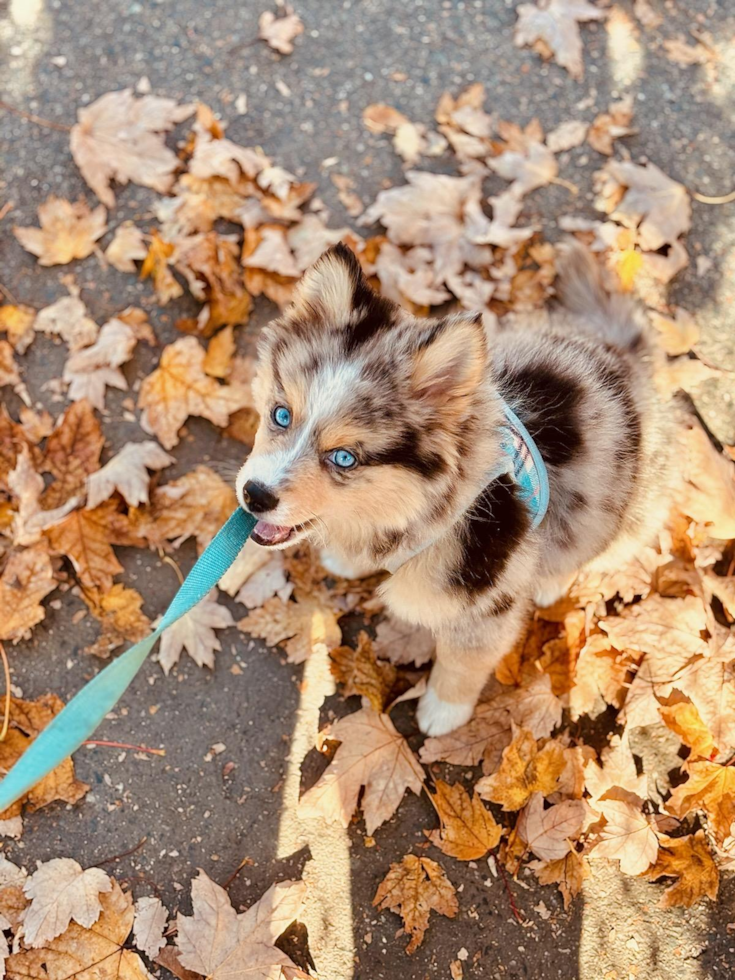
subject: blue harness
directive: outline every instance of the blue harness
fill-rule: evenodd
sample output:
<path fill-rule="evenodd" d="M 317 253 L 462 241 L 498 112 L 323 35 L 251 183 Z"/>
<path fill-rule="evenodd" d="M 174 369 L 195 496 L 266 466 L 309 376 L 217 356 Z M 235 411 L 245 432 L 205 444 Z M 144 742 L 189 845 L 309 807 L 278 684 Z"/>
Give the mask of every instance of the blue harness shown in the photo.
<path fill-rule="evenodd" d="M 256 524 L 255 518 L 238 507 L 199 558 L 184 581 L 156 629 L 116 659 L 84 686 L 37 737 L 0 783 L 0 813 L 8 808 L 82 745 L 101 723 L 122 696 L 142 666 L 162 632 L 187 613 L 216 585 L 235 560 Z M 533 516 L 533 527 L 537 527 L 546 513 L 549 497 L 549 483 L 545 464 L 525 427 L 510 408 L 503 403 L 506 423 L 502 428 L 502 448 L 506 458 L 496 472 L 488 477 L 488 483 L 504 472 L 510 472 L 521 490 L 520 494 Z"/>

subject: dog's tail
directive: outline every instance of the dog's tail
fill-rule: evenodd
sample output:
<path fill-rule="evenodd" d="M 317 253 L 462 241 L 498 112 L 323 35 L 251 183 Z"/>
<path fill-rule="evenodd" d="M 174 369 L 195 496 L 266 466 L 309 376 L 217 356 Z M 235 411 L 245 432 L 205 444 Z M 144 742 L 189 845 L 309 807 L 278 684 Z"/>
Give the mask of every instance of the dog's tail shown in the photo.
<path fill-rule="evenodd" d="M 562 305 L 571 313 L 580 318 L 580 328 L 623 350 L 635 352 L 646 346 L 645 326 L 633 299 L 620 293 L 609 294 L 604 287 L 600 268 L 590 252 L 581 244 L 573 240 L 564 243 L 558 247 L 559 258 L 557 263 L 558 277 L 556 284 L 557 295 Z"/>

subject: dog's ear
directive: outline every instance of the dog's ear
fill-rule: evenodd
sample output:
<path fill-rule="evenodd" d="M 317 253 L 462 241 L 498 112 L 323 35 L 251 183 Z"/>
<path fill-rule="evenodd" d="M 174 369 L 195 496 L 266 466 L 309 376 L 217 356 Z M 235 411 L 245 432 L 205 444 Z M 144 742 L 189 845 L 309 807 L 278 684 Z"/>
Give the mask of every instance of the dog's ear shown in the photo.
<path fill-rule="evenodd" d="M 365 297 L 374 295 L 352 250 L 341 242 L 327 250 L 304 275 L 297 286 L 293 298 L 293 313 L 310 318 L 317 317 L 326 325 L 334 327 L 344 325 L 356 305 Z"/>
<path fill-rule="evenodd" d="M 479 314 L 455 314 L 439 321 L 426 331 L 415 353 L 412 374 L 412 383 L 417 396 L 438 406 L 446 406 L 472 393 L 483 378 L 487 361 L 487 346 L 484 328 Z"/>

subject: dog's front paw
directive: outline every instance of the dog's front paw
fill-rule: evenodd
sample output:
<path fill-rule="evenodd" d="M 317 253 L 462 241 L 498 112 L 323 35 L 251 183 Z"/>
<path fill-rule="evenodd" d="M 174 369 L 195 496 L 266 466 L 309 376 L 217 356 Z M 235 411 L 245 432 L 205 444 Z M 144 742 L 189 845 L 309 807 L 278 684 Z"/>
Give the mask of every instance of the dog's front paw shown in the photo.
<path fill-rule="evenodd" d="M 472 704 L 448 702 L 439 698 L 433 688 L 429 687 L 419 700 L 417 711 L 417 721 L 420 729 L 424 734 L 435 737 L 444 735 L 460 727 L 468 722 L 472 716 L 474 709 Z"/>

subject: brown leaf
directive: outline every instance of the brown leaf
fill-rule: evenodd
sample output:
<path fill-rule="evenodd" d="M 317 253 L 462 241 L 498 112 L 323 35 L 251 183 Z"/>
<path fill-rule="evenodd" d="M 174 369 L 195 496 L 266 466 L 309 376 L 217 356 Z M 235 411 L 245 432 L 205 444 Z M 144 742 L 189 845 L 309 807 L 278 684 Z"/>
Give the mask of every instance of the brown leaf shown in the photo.
<path fill-rule="evenodd" d="M 420 749 L 420 758 L 423 763 L 444 762 L 465 767 L 477 765 L 482 759 L 483 771 L 486 775 L 495 772 L 499 764 L 504 750 L 511 742 L 511 719 L 508 711 L 491 703 L 479 704 L 472 718 L 467 724 L 444 736 L 427 738 Z"/>
<path fill-rule="evenodd" d="M 585 784 L 594 805 L 601 799 L 623 799 L 641 806 L 648 795 L 646 773 L 638 774 L 626 731 L 622 736 L 612 736 L 609 746 L 601 750 L 602 767 L 592 760 L 585 765 Z"/>
<path fill-rule="evenodd" d="M 101 411 L 105 411 L 105 395 L 107 386 L 127 391 L 127 381 L 119 368 L 131 358 L 138 340 L 132 327 L 121 319 L 114 317 L 103 325 L 95 342 L 89 346 L 71 353 L 64 366 L 63 379 L 69 386 L 67 397 L 74 402 L 87 398 L 91 405 Z"/>
<path fill-rule="evenodd" d="M 193 295 L 207 303 L 196 320 L 196 334 L 208 339 L 222 325 L 244 323 L 248 319 L 252 303 L 250 296 L 246 290 L 243 271 L 239 259 L 239 245 L 213 231 L 202 235 L 198 235 L 177 244 L 172 260 L 175 268 L 185 276 Z"/>
<path fill-rule="evenodd" d="M 689 702 L 680 702 L 669 706 L 661 706 L 660 711 L 661 717 L 668 728 L 675 732 L 685 745 L 692 749 L 692 755 L 707 758 L 711 757 L 715 749 L 715 745 L 712 734 L 704 723 L 695 705 Z"/>
<path fill-rule="evenodd" d="M 24 426 L 14 421 L 10 416 L 5 405 L 0 405 L 0 488 L 7 489 L 7 480 L 10 473 L 16 468 L 19 456 L 25 447 L 29 454 L 29 461 L 31 469 L 38 469 L 41 464 L 41 454 L 30 438 Z"/>
<path fill-rule="evenodd" d="M 691 208 L 689 196 L 685 187 L 670 178 L 651 162 L 643 167 L 630 162 L 610 160 L 601 173 L 625 192 L 619 201 L 612 200 L 612 218 L 620 221 L 628 227 L 637 227 L 639 244 L 645 250 L 654 252 L 668 244 L 673 244 L 681 235 L 689 230 L 691 219 Z"/>
<path fill-rule="evenodd" d="M 518 18 L 515 29 L 514 42 L 517 47 L 543 43 L 560 66 L 564 67 L 575 80 L 582 81 L 584 68 L 579 22 L 603 19 L 607 13 L 584 0 L 539 0 L 538 5 L 523 3 L 517 7 Z"/>
<path fill-rule="evenodd" d="M 594 120 L 587 135 L 587 142 L 598 152 L 610 156 L 613 152 L 613 144 L 616 139 L 635 134 L 636 130 L 629 128 L 633 117 L 633 99 L 631 95 L 619 101 L 610 105 L 607 112 L 600 113 Z"/>
<path fill-rule="evenodd" d="M 131 643 L 139 641 L 150 632 L 150 620 L 142 611 L 143 598 L 135 589 L 129 588 L 120 583 L 115 583 L 108 592 L 84 591 L 83 597 L 92 615 L 102 624 L 102 632 L 96 641 L 83 652 L 107 659 L 113 650 L 127 641 Z"/>
<path fill-rule="evenodd" d="M 213 378 L 226 379 L 232 370 L 232 359 L 236 349 L 233 325 L 225 327 L 213 336 L 209 342 L 203 364 L 203 368 L 206 374 Z"/>
<path fill-rule="evenodd" d="M 418 667 L 431 660 L 435 647 L 435 640 L 432 634 L 426 629 L 389 617 L 378 623 L 374 648 L 377 656 L 398 665 L 413 663 Z"/>
<path fill-rule="evenodd" d="M 590 810 L 584 800 L 567 800 L 544 809 L 543 794 L 538 792 L 533 794 L 521 813 L 516 826 L 516 832 L 538 858 L 545 860 L 559 860 L 572 850 L 571 841 L 578 839 Z"/>
<path fill-rule="evenodd" d="M 87 310 L 85 304 L 76 296 L 66 296 L 40 311 L 37 315 L 34 327 L 36 331 L 60 337 L 69 347 L 72 352 L 93 343 L 96 339 L 99 331 L 97 324 L 87 316 Z"/>
<path fill-rule="evenodd" d="M 658 849 L 658 839 L 650 820 L 638 807 L 624 800 L 609 799 L 596 802 L 595 809 L 602 813 L 606 821 L 602 829 L 600 842 L 595 845 L 591 853 L 591 857 L 605 857 L 620 861 L 620 869 L 624 874 L 635 875 L 641 874 L 656 860 Z"/>
<path fill-rule="evenodd" d="M 131 508 L 149 502 L 149 478 L 148 469 L 160 470 L 169 466 L 175 462 L 174 458 L 162 450 L 156 442 L 148 440 L 137 443 L 128 443 L 98 471 L 90 475 L 87 480 L 87 509 L 93 509 L 117 491 Z"/>
<path fill-rule="evenodd" d="M 421 944 L 428 927 L 430 912 L 434 911 L 449 918 L 454 918 L 458 911 L 457 893 L 440 865 L 428 858 L 406 855 L 401 862 L 392 864 L 387 874 L 378 887 L 372 904 L 382 910 L 387 908 L 401 916 L 405 931 L 412 938 L 405 952 L 412 954 Z"/>
<path fill-rule="evenodd" d="M 430 841 L 447 855 L 465 861 L 479 859 L 498 844 L 502 835 L 502 830 L 475 791 L 471 797 L 460 783 L 449 784 L 440 780 L 435 780 L 436 791 L 432 796 L 432 801 L 437 811 L 441 825 L 439 830 L 425 832 Z"/>
<path fill-rule="evenodd" d="M 369 707 L 364 707 L 359 711 L 340 719 L 322 737 L 341 741 L 332 762 L 318 781 L 300 800 L 299 811 L 304 818 L 321 817 L 331 823 L 336 822 L 347 828 L 357 806 L 360 791 L 363 786 L 362 807 L 369 836 L 395 813 L 407 789 L 418 795 L 422 789 L 424 772 L 406 743 L 387 715 L 379 714 Z"/>
<path fill-rule="evenodd" d="M 620 616 L 607 617 L 599 622 L 599 626 L 609 637 L 616 650 L 628 649 L 655 655 L 667 652 L 671 669 L 659 679 L 663 682 L 674 678 L 677 669 L 691 657 L 707 653 L 707 644 L 700 634 L 708 627 L 702 599 L 694 596 L 687 596 L 681 599 L 653 595 L 639 603 L 624 608 Z"/>
<path fill-rule="evenodd" d="M 24 444 L 17 456 L 15 469 L 8 474 L 7 484 L 16 505 L 12 522 L 12 544 L 30 546 L 40 541 L 44 531 L 59 524 L 80 501 L 76 496 L 54 510 L 42 510 L 40 500 L 44 485 L 43 477 L 33 468 L 33 458 L 28 447 Z"/>
<path fill-rule="evenodd" d="M 675 788 L 666 804 L 667 811 L 677 817 L 682 818 L 694 810 L 702 810 L 707 816 L 716 839 L 721 843 L 731 832 L 731 826 L 735 819 L 735 768 L 704 761 L 686 762 L 681 771 L 688 775 L 688 780 Z"/>
<path fill-rule="evenodd" d="M 495 774 L 482 778 L 475 787 L 482 798 L 503 805 L 503 810 L 512 811 L 521 809 L 536 791 L 548 796 L 556 790 L 557 784 L 565 765 L 563 747 L 557 741 L 550 741 L 539 750 L 536 739 L 530 731 L 521 728 L 504 752 L 500 766 Z"/>
<path fill-rule="evenodd" d="M 669 60 L 683 67 L 711 62 L 717 60 L 717 55 L 715 51 L 700 43 L 691 46 L 682 38 L 668 39 L 663 41 L 663 47 Z"/>
<path fill-rule="evenodd" d="M 148 95 L 136 99 L 131 88 L 107 93 L 88 106 L 77 110 L 78 121 L 72 129 L 70 139 L 71 153 L 85 180 L 101 201 L 109 207 L 114 207 L 115 197 L 111 187 L 112 179 L 123 185 L 131 181 L 162 193 L 169 191 L 173 183 L 173 174 L 179 165 L 178 157 L 165 145 L 162 134 L 193 113 L 194 105 L 179 106 L 171 99 Z"/>
<path fill-rule="evenodd" d="M 656 863 L 642 874 L 648 881 L 655 881 L 662 877 L 672 877 L 678 880 L 666 889 L 660 901 L 661 908 L 681 907 L 689 908 L 705 896 L 709 897 L 712 901 L 716 901 L 719 885 L 719 873 L 706 842 L 704 831 L 699 829 L 695 834 L 680 838 L 672 838 L 662 835 L 659 840 L 659 849 Z"/>
<path fill-rule="evenodd" d="M 676 356 L 686 354 L 692 349 L 699 339 L 700 331 L 695 319 L 687 311 L 677 306 L 674 311 L 674 318 L 663 315 L 655 311 L 651 311 L 649 315 L 654 327 L 658 330 L 658 341 L 669 356 Z"/>
<path fill-rule="evenodd" d="M 60 506 L 72 497 L 80 494 L 84 490 L 88 476 L 99 469 L 101 451 L 104 444 L 104 437 L 99 423 L 89 402 L 83 399 L 70 406 L 58 421 L 47 442 L 41 471 L 51 473 L 55 480 L 43 493 L 41 500 L 44 509 L 52 509 Z"/>
<path fill-rule="evenodd" d="M 26 250 L 39 257 L 39 264 L 43 266 L 66 264 L 76 259 L 83 259 L 92 253 L 96 241 L 105 233 L 107 212 L 101 204 L 92 212 L 83 200 L 73 204 L 66 200 L 51 196 L 38 209 L 40 229 L 14 227 L 14 235 Z"/>
<path fill-rule="evenodd" d="M 692 420 L 688 425 L 682 428 L 679 446 L 679 456 L 684 485 L 677 497 L 677 504 L 682 511 L 696 521 L 705 524 L 711 537 L 727 540 L 735 538 L 735 465 L 714 447 L 706 432 L 697 421 Z"/>
<path fill-rule="evenodd" d="M 548 133 L 545 141 L 547 146 L 552 153 L 557 154 L 578 146 L 584 141 L 588 131 L 588 124 L 581 120 L 572 120 L 562 123 L 552 131 Z"/>
<path fill-rule="evenodd" d="M 21 378 L 20 370 L 15 360 L 13 348 L 8 341 L 0 340 L 0 388 L 7 386 L 11 386 L 25 404 L 30 404 L 30 398 Z"/>
<path fill-rule="evenodd" d="M 111 523 L 117 512 L 117 502 L 107 501 L 93 510 L 75 510 L 59 524 L 46 532 L 52 550 L 56 553 L 68 557 L 83 588 L 105 593 L 112 588 L 114 576 L 123 570 L 112 549 Z"/>
<path fill-rule="evenodd" d="M 562 896 L 565 910 L 569 908 L 571 901 L 581 890 L 584 880 L 590 877 L 591 871 L 586 856 L 572 849 L 564 858 L 550 861 L 538 861 L 529 863 L 541 885 L 552 884 L 558 884 L 559 890 Z"/>
<path fill-rule="evenodd" d="M 175 278 L 169 267 L 171 261 L 175 251 L 175 245 L 165 240 L 154 230 L 152 234 L 149 248 L 140 270 L 140 279 L 152 277 L 157 299 L 161 305 L 166 305 L 170 300 L 182 296 L 184 291 L 182 286 Z"/>
<path fill-rule="evenodd" d="M 282 645 L 286 651 L 289 663 L 302 663 L 316 652 L 329 651 L 338 646 L 341 640 L 341 632 L 332 609 L 324 605 L 319 598 L 304 598 L 296 603 L 273 597 L 265 602 L 261 608 L 250 611 L 247 616 L 237 623 L 238 628 L 246 634 L 263 638 L 269 646 Z"/>
<path fill-rule="evenodd" d="M 198 666 L 206 666 L 213 670 L 215 651 L 221 650 L 221 643 L 215 631 L 235 625 L 229 609 L 217 601 L 218 590 L 214 589 L 203 598 L 188 612 L 162 632 L 158 660 L 166 676 L 179 660 L 184 649 Z"/>
<path fill-rule="evenodd" d="M 290 54 L 293 50 L 292 40 L 304 31 L 304 26 L 299 16 L 288 7 L 284 16 L 278 16 L 270 11 L 266 11 L 261 14 L 258 22 L 259 30 L 259 37 L 264 40 L 272 48 L 282 54 Z"/>
<path fill-rule="evenodd" d="M 145 261 L 148 252 L 143 233 L 131 221 L 125 221 L 116 228 L 113 238 L 104 253 L 106 259 L 114 268 L 121 272 L 130 273 L 136 273 L 135 261 Z"/>
<path fill-rule="evenodd" d="M 509 189 L 518 199 L 538 188 L 545 186 L 556 178 L 558 171 L 558 165 L 554 155 L 548 147 L 541 143 L 531 143 L 525 152 L 507 151 L 496 157 L 488 159 L 488 165 L 505 180 L 513 181 Z"/>
<path fill-rule="evenodd" d="M 219 383 L 204 373 L 205 352 L 194 336 L 178 340 L 164 349 L 158 366 L 142 383 L 137 405 L 145 411 L 142 421 L 143 428 L 154 432 L 166 449 L 170 449 L 179 442 L 178 431 L 190 415 L 202 416 L 221 428 L 227 425 L 231 414 L 249 404 L 250 396 L 248 391 Z"/>
<path fill-rule="evenodd" d="M 0 640 L 11 640 L 16 642 L 28 634 L 31 629 L 45 617 L 45 610 L 40 603 L 57 586 L 48 552 L 43 545 L 39 544 L 11 554 L 0 578 L 0 608 L 3 612 L 0 622 Z"/>
<path fill-rule="evenodd" d="M 373 650 L 372 642 L 366 632 L 361 631 L 358 637 L 356 649 L 346 646 L 340 646 L 330 652 L 331 663 L 330 668 L 334 677 L 343 687 L 342 694 L 345 698 L 355 695 L 365 695 L 378 713 L 384 710 L 388 697 L 397 677 L 397 671 L 391 663 L 384 661 L 378 661 Z"/>
<path fill-rule="evenodd" d="M 112 882 L 102 868 L 92 867 L 85 870 L 74 860 L 69 858 L 55 858 L 40 864 L 26 882 L 24 889 L 31 902 L 24 918 L 24 944 L 33 948 L 42 948 L 66 930 L 72 920 L 89 929 L 98 919 L 102 911 L 100 895 L 112 891 Z"/>
<path fill-rule="evenodd" d="M 23 354 L 31 344 L 35 335 L 34 324 L 36 316 L 36 310 L 27 306 L 6 304 L 0 306 L 0 331 L 6 332 L 8 341 L 18 354 Z"/>
<path fill-rule="evenodd" d="M 166 946 L 163 947 L 155 958 L 154 962 L 162 966 L 169 971 L 180 980 L 199 980 L 200 975 L 183 967 L 180 961 L 180 953 L 172 946 Z"/>

